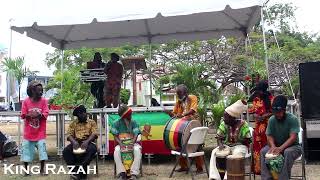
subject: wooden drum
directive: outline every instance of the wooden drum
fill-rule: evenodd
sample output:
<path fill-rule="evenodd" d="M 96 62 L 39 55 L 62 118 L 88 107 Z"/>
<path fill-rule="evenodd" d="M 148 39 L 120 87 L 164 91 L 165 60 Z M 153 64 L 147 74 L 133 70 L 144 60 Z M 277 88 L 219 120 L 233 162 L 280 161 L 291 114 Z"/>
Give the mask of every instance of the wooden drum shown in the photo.
<path fill-rule="evenodd" d="M 227 179 L 230 180 L 244 180 L 245 178 L 245 159 L 243 156 L 239 155 L 230 155 L 228 156 L 227 157 Z"/>
<path fill-rule="evenodd" d="M 201 123 L 197 120 L 192 120 L 188 117 L 184 117 L 180 119 L 172 119 L 167 122 L 164 129 L 163 137 L 166 147 L 171 150 L 181 150 L 183 145 L 184 144 L 185 144 L 188 139 L 191 130 L 196 127 L 200 127 Z M 198 147 L 198 145 L 187 145 L 186 149 L 188 153 L 191 153 L 196 151 Z"/>

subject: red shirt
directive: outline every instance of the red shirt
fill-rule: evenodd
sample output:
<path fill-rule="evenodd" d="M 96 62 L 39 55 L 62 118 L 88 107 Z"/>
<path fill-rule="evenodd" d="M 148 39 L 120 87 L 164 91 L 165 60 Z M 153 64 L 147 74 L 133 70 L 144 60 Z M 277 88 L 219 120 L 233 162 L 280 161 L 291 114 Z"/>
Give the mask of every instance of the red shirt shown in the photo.
<path fill-rule="evenodd" d="M 45 98 L 41 97 L 41 99 L 37 102 L 33 102 L 30 98 L 26 98 L 22 103 L 21 118 L 25 120 L 24 123 L 24 139 L 31 141 L 38 141 L 46 138 L 46 121 L 49 113 L 48 102 Z M 41 118 L 26 118 L 26 116 L 29 112 L 33 112 L 31 111 L 37 111 L 42 114 Z"/>

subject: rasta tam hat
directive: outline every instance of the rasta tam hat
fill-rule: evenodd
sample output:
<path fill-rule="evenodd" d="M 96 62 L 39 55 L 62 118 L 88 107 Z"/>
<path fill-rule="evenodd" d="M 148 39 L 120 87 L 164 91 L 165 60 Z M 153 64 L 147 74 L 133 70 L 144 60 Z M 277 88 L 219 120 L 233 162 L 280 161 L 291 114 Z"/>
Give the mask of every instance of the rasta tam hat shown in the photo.
<path fill-rule="evenodd" d="M 226 108 L 225 111 L 226 112 L 231 116 L 237 118 L 239 118 L 243 112 L 247 110 L 248 106 L 247 107 L 247 102 L 243 100 L 239 100 L 237 101 L 233 104 Z"/>
<path fill-rule="evenodd" d="M 86 109 L 84 105 L 80 105 L 76 107 L 73 112 L 73 116 L 78 116 L 79 113 L 86 113 Z"/>
<path fill-rule="evenodd" d="M 126 105 L 121 105 L 118 110 L 118 113 L 121 119 L 125 118 L 124 119 L 129 117 L 130 115 L 131 117 L 132 111 L 133 110 Z"/>

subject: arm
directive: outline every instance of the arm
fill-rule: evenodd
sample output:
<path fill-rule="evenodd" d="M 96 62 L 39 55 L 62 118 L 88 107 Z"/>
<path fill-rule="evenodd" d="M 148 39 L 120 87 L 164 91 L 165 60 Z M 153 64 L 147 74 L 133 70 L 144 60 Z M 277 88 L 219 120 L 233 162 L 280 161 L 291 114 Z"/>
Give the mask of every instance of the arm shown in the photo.
<path fill-rule="evenodd" d="M 69 135 L 67 138 L 68 141 L 70 141 L 73 147 L 73 149 L 75 149 L 79 148 L 79 144 L 74 137 Z"/>
<path fill-rule="evenodd" d="M 139 126 L 134 120 L 133 123 L 133 132 L 134 136 L 133 139 L 133 143 L 136 143 L 138 135 L 141 134 L 139 127 Z"/>
<path fill-rule="evenodd" d="M 197 112 L 198 106 L 198 100 L 196 96 L 191 96 L 190 99 L 190 110 L 187 112 L 181 115 L 183 116 L 187 116 L 192 115 Z"/>
<path fill-rule="evenodd" d="M 42 112 L 39 116 L 40 119 L 42 119 L 46 120 L 48 116 L 49 112 L 48 102 L 45 98 L 44 100 L 43 107 L 42 108 Z"/>
<path fill-rule="evenodd" d="M 279 148 L 281 149 L 281 153 L 283 151 L 290 146 L 295 143 L 297 136 L 297 134 L 295 133 L 291 133 L 289 138 L 288 138 L 286 142 L 285 140 L 285 144 L 284 142 Z"/>
<path fill-rule="evenodd" d="M 72 121 L 68 128 L 67 133 L 68 135 L 67 140 L 70 141 L 73 147 L 73 149 L 75 149 L 79 148 L 79 144 L 75 138 L 75 123 L 73 122 Z"/>
<path fill-rule="evenodd" d="M 82 142 L 81 147 L 82 149 L 86 149 L 87 148 L 89 143 L 94 141 L 96 140 L 98 136 L 97 135 L 97 125 L 95 121 L 90 120 L 89 122 L 91 123 L 91 128 L 90 132 L 91 134 L 86 140 Z"/>

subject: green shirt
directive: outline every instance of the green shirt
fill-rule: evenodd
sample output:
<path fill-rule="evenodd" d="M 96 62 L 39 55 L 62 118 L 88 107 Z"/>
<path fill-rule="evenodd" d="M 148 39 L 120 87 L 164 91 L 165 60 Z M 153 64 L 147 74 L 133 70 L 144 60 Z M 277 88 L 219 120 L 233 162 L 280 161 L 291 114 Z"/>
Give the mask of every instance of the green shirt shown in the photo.
<path fill-rule="evenodd" d="M 217 138 L 220 138 L 224 140 L 224 144 L 230 145 L 238 143 L 244 144 L 244 140 L 246 139 L 250 139 L 251 141 L 251 135 L 248 123 L 242 120 L 241 120 L 243 124 L 242 123 L 241 127 L 237 127 L 233 135 L 230 128 L 230 127 L 225 124 L 224 121 L 221 122 L 218 128 L 217 133 Z"/>
<path fill-rule="evenodd" d="M 275 144 L 278 147 L 282 145 L 284 143 L 289 139 L 291 133 L 296 133 L 297 135 L 297 137 L 295 143 L 292 145 L 296 145 L 299 144 L 298 139 L 298 134 L 300 131 L 300 126 L 298 120 L 296 116 L 290 113 L 286 113 L 286 115 L 285 120 L 281 121 L 278 120 L 274 117 L 276 116 L 271 116 L 269 120 L 266 132 L 266 135 L 271 136 L 274 138 Z"/>
<path fill-rule="evenodd" d="M 114 135 L 118 135 L 122 133 L 127 133 L 136 135 L 140 134 L 140 132 L 138 124 L 135 122 L 137 121 L 131 120 L 131 123 L 130 121 L 128 128 L 127 126 L 124 121 L 125 120 L 119 119 L 119 120 L 114 122 L 111 129 L 111 133 Z"/>

